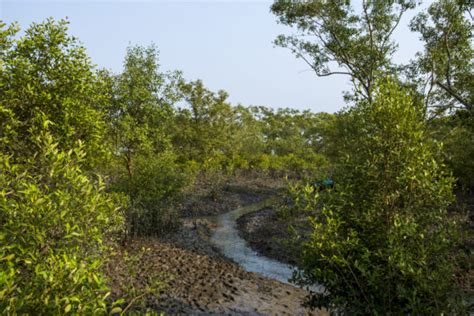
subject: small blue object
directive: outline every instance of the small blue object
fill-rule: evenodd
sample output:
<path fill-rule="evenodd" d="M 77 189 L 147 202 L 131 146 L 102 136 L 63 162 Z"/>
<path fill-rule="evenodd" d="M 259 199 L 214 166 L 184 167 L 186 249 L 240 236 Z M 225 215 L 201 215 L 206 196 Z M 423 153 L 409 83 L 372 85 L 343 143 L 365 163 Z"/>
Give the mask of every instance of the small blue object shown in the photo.
<path fill-rule="evenodd" d="M 334 186 L 334 182 L 332 179 L 328 178 L 325 178 L 327 179 L 315 181 L 313 184 L 313 187 L 317 188 L 315 189 L 320 189 L 322 190 L 327 188 L 331 188 Z"/>
<path fill-rule="evenodd" d="M 333 180 L 328 178 L 328 179 L 323 180 L 323 185 L 327 187 L 332 187 L 334 184 Z"/>

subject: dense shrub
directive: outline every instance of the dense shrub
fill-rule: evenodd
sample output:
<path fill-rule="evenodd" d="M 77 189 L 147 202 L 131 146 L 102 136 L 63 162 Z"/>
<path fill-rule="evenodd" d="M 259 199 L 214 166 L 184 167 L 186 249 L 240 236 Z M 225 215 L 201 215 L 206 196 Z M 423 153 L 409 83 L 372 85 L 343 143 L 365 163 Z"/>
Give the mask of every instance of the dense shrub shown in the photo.
<path fill-rule="evenodd" d="M 107 155 L 107 148 L 104 144 L 105 128 L 103 108 L 107 101 L 107 95 L 102 78 L 92 64 L 83 47 L 76 38 L 68 34 L 67 20 L 56 21 L 49 19 L 42 23 L 34 23 L 26 29 L 23 36 L 14 39 L 15 31 L 1 32 L 4 25 L 0 24 L 0 42 L 6 42 L 10 45 L 0 45 L 0 107 L 19 120 L 14 127 L 15 141 L 9 141 L 2 144 L 0 150 L 12 156 L 13 160 L 34 154 L 36 149 L 29 136 L 37 135 L 42 123 L 38 119 L 40 114 L 50 121 L 49 131 L 60 149 L 66 151 L 73 147 L 78 139 L 83 142 L 83 150 L 88 156 L 82 162 L 86 168 L 92 169 L 103 163 Z M 4 132 L 0 126 L 0 138 Z"/>
<path fill-rule="evenodd" d="M 452 171 L 457 180 L 457 184 L 459 189 L 474 191 L 474 159 L 471 158 L 474 157 L 474 119 L 468 117 L 466 111 L 459 110 L 455 115 L 439 118 L 433 121 L 430 126 L 434 133 L 435 138 L 443 140 L 445 145 L 443 153 L 446 163 Z"/>
<path fill-rule="evenodd" d="M 0 314 L 90 314 L 105 313 L 107 290 L 101 268 L 107 255 L 105 244 L 111 243 L 111 237 L 123 229 L 123 219 L 118 210 L 118 196 L 104 193 L 105 187 L 100 177 L 93 176 L 93 171 L 105 161 L 108 147 L 104 146 L 105 130 L 102 108 L 106 100 L 101 76 L 94 69 L 83 48 L 74 37 L 67 35 L 67 21 L 56 21 L 50 19 L 42 23 L 32 24 L 21 37 L 15 37 L 18 28 L 0 23 L 0 228 Z"/>
<path fill-rule="evenodd" d="M 427 137 L 422 105 L 408 92 L 395 83 L 389 81 L 378 84 L 373 103 L 362 102 L 344 114 L 339 127 L 344 132 L 341 141 L 341 157 L 345 157 L 340 163 L 334 174 L 335 190 L 317 191 L 310 187 L 295 190 L 294 194 L 296 206 L 310 213 L 311 234 L 301 243 L 301 269 L 295 279 L 301 284 L 322 284 L 325 288 L 325 292 L 310 297 L 309 304 L 313 306 L 323 306 L 351 314 L 437 314 L 456 310 L 456 297 L 454 272 L 457 260 L 457 222 L 450 218 L 447 210 L 453 199 L 453 179 L 437 161 L 440 144 L 430 141 Z"/>
<path fill-rule="evenodd" d="M 35 155 L 21 164 L 10 163 L 10 157 L 0 152 L 0 255 L 0 314 L 65 314 L 69 313 L 90 314 L 105 313 L 107 308 L 106 302 L 107 290 L 104 278 L 100 270 L 106 256 L 105 237 L 120 231 L 122 226 L 122 220 L 113 197 L 103 192 L 104 186 L 100 178 L 92 180 L 79 168 L 85 155 L 82 146 L 66 152 L 60 150 L 49 134 L 43 134 L 37 141 L 37 147 L 42 149 Z"/>
<path fill-rule="evenodd" d="M 134 172 L 131 178 L 124 172 L 118 181 L 112 186 L 112 190 L 127 194 L 130 198 L 131 204 L 125 213 L 127 221 L 127 229 L 130 234 L 135 235 L 158 235 L 172 230 L 178 227 L 179 223 L 179 217 L 176 211 L 176 204 L 180 200 L 182 188 L 188 183 L 190 176 L 186 170 L 178 165 L 175 160 L 175 155 L 171 152 L 165 152 L 152 157 L 136 157 Z"/>

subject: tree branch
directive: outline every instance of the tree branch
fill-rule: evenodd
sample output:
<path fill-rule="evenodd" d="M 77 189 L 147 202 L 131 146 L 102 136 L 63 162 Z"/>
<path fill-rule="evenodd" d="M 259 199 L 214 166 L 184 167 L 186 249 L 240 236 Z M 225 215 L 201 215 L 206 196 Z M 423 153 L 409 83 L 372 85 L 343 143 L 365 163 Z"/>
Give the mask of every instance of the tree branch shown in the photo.
<path fill-rule="evenodd" d="M 390 38 L 394 31 L 398 26 L 404 13 L 407 12 L 405 11 L 407 10 L 402 7 L 396 21 L 395 22 L 394 26 L 390 29 L 383 41 L 381 47 L 383 48 Z"/>
<path fill-rule="evenodd" d="M 472 111 L 472 104 L 471 104 L 466 100 L 465 100 L 460 96 L 453 90 L 449 87 L 444 84 L 438 80 L 437 79 L 435 83 L 448 93 L 450 95 L 463 105 L 470 111 Z"/>
<path fill-rule="evenodd" d="M 339 71 L 331 71 L 323 73 L 320 72 L 314 65 L 314 64 L 309 61 L 308 58 L 306 58 L 300 49 L 295 45 L 293 45 L 293 47 L 297 52 L 298 50 L 298 56 L 310 67 L 311 67 L 318 77 L 324 77 L 334 75 L 347 75 L 351 76 L 353 75 L 349 72 Z"/>
<path fill-rule="evenodd" d="M 352 76 L 352 74 L 348 72 L 336 71 L 332 72 L 325 73 L 319 74 L 316 75 L 319 77 L 324 77 L 334 75 L 347 75 Z"/>

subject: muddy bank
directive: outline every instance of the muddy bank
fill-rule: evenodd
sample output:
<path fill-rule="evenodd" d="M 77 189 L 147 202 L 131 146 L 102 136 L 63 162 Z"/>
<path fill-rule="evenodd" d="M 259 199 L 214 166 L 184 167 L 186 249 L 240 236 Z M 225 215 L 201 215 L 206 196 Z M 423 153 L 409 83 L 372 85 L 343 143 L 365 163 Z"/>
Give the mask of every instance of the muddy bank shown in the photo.
<path fill-rule="evenodd" d="M 258 211 L 244 215 L 237 219 L 237 228 L 241 237 L 246 240 L 252 249 L 265 256 L 288 264 L 295 265 L 296 263 L 295 258 L 286 242 L 290 236 L 286 222 L 280 220 L 277 216 L 275 209 L 271 207 L 266 207 Z"/>
<path fill-rule="evenodd" d="M 276 191 L 270 190 L 266 192 L 240 191 L 240 187 L 229 186 L 221 189 L 218 193 L 214 193 L 202 195 L 196 195 L 188 197 L 181 206 L 179 211 L 182 217 L 189 217 L 210 216 L 225 213 L 234 209 L 261 201 L 271 196 Z"/>
<path fill-rule="evenodd" d="M 208 251 L 212 254 L 214 250 L 196 246 L 196 251 L 185 249 L 190 246 L 185 244 L 180 246 L 162 240 L 149 238 L 129 240 L 109 265 L 109 273 L 114 275 L 112 287 L 114 297 L 129 296 L 124 307 L 136 297 L 143 295 L 140 299 L 135 301 L 131 309 L 138 312 L 153 311 L 161 311 L 171 314 L 202 314 L 259 315 L 319 315 L 324 313 L 307 310 L 301 306 L 308 292 L 283 283 L 262 277 L 255 273 L 247 272 L 236 264 L 219 256 L 202 254 Z M 130 267 L 123 258 L 134 255 L 138 258 Z M 158 282 L 162 284 L 149 293 L 146 289 Z M 124 289 L 122 284 L 128 284 L 128 288 Z M 148 293 L 144 295 L 139 293 Z"/>
<path fill-rule="evenodd" d="M 190 218 L 184 218 L 182 221 L 182 225 L 177 231 L 161 237 L 159 239 L 160 242 L 171 244 L 175 247 L 185 250 L 189 250 L 198 254 L 229 261 L 229 259 L 222 255 L 216 247 L 209 241 L 213 231 L 216 227 L 216 223 L 210 220 Z"/>
<path fill-rule="evenodd" d="M 273 178 L 260 173 L 254 174 L 237 175 L 229 178 L 222 179 L 220 176 L 212 177 L 202 177 L 198 178 L 193 186 L 186 189 L 184 193 L 185 198 L 178 208 L 179 214 L 183 217 L 191 217 L 210 216 L 225 213 L 238 208 L 262 201 L 274 195 L 286 185 L 284 179 L 278 178 Z"/>

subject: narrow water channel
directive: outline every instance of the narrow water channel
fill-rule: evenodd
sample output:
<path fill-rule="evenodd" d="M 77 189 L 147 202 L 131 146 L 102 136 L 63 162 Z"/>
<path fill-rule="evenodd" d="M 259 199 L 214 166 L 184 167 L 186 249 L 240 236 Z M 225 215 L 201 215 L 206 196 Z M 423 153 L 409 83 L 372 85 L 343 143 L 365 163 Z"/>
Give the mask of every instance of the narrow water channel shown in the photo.
<path fill-rule="evenodd" d="M 226 256 L 232 259 L 248 271 L 252 272 L 256 272 L 264 276 L 278 280 L 282 282 L 289 283 L 293 270 L 291 266 L 263 256 L 251 249 L 245 240 L 240 237 L 236 225 L 236 220 L 241 216 L 248 213 L 261 209 L 265 202 L 262 202 L 244 207 L 216 216 L 214 219 L 217 224 L 217 226 L 211 238 L 211 242 Z"/>

